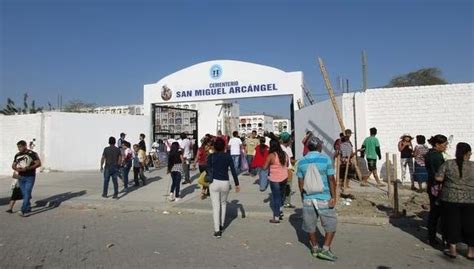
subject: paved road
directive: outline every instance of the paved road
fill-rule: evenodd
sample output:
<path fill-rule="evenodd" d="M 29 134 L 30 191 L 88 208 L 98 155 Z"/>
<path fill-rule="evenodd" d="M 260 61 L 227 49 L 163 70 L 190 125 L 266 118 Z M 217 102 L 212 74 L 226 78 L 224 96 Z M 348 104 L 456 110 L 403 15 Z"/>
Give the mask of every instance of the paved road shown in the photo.
<path fill-rule="evenodd" d="M 192 214 L 188 213 L 164 215 L 162 212 L 101 209 L 72 209 L 62 205 L 58 207 L 46 208 L 35 208 L 39 213 L 26 218 L 5 213 L 6 206 L 0 206 L 0 268 L 375 268 L 472 268 L 473 263 L 461 257 L 453 261 L 448 261 L 437 251 L 422 243 L 411 234 L 389 225 L 378 226 L 341 223 L 333 249 L 340 259 L 334 263 L 322 261 L 311 257 L 305 245 L 307 237 L 300 231 L 301 220 L 298 213 L 287 212 L 289 218 L 279 225 L 269 224 L 267 218 L 258 216 L 242 218 L 241 213 L 236 206 L 229 213 L 229 226 L 221 239 L 212 238 L 212 223 L 210 214 Z"/>
<path fill-rule="evenodd" d="M 268 201 L 268 192 L 259 192 L 252 177 L 241 176 L 241 193 L 237 194 L 233 192 L 229 195 L 231 224 L 220 241 L 213 238 L 210 211 L 210 201 L 199 199 L 199 190 L 195 184 L 183 186 L 184 199 L 176 204 L 165 201 L 169 190 L 170 178 L 162 169 L 147 173 L 151 183 L 122 196 L 118 201 L 100 198 L 102 181 L 99 171 L 89 171 L 58 173 L 39 173 L 33 193 L 33 202 L 39 205 L 32 216 L 25 218 L 4 213 L 8 202 L 10 178 L 0 176 L 0 268 L 192 268 L 306 268 L 310 267 L 325 268 L 435 268 L 472 267 L 472 263 L 461 257 L 454 261 L 448 261 L 437 251 L 432 249 L 419 240 L 427 234 L 420 220 L 412 219 L 395 220 L 386 218 L 374 218 L 352 219 L 347 210 L 340 215 L 341 222 L 333 251 L 341 258 L 336 264 L 313 259 L 306 248 L 306 236 L 302 233 L 299 211 L 285 211 L 290 220 L 278 225 L 269 225 L 268 220 L 271 214 Z M 383 194 L 379 189 L 367 188 L 363 190 Z M 170 215 L 161 214 L 165 210 L 170 211 Z M 295 198 L 294 203 L 300 207 L 300 202 Z M 114 245 L 107 249 L 109 243 Z"/>

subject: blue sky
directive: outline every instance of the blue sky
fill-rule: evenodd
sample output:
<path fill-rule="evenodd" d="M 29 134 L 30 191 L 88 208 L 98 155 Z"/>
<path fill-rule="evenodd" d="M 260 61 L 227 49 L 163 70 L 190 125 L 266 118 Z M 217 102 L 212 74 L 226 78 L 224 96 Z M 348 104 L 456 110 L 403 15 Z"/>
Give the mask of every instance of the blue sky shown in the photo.
<path fill-rule="evenodd" d="M 425 67 L 439 67 L 450 83 L 470 82 L 474 81 L 474 36 L 473 1 L 208 1 L 114 1 L 110 0 L 54 1 L 0 0 L 1 33 L 0 106 L 4 105 L 7 97 L 13 97 L 19 102 L 24 91 L 43 106 L 49 101 L 55 106 L 58 94 L 62 94 L 64 103 L 73 98 L 102 105 L 142 103 L 143 85 L 155 82 L 164 76 L 199 62 L 216 59 L 234 59 L 268 65 L 287 71 L 303 71 L 308 85 L 319 100 L 328 98 L 316 61 L 318 55 L 325 60 L 332 82 L 339 76 L 349 79 L 351 90 L 361 89 L 360 51 L 365 48 L 368 56 L 369 74 L 369 87 L 384 86 L 393 76 Z M 287 115 L 289 111 L 274 103 L 288 107 L 289 98 L 280 96 L 270 103 L 260 99 L 242 101 L 241 113 L 253 111 Z"/>

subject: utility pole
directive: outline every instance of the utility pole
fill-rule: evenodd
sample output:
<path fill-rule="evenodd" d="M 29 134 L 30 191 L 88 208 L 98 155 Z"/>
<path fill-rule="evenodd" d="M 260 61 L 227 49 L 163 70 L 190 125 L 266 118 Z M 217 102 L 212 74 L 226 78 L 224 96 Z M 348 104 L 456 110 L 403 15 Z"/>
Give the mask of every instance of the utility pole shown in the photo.
<path fill-rule="evenodd" d="M 368 87 L 367 74 L 367 57 L 364 49 L 362 52 L 362 73 L 363 85 L 363 89 L 364 93 L 366 91 Z"/>

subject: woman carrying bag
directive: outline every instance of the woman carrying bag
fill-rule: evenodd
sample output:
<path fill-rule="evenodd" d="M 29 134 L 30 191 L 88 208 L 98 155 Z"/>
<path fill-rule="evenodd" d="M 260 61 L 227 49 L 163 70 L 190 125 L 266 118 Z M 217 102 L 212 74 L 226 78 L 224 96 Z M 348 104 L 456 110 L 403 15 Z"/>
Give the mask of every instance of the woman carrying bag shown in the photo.
<path fill-rule="evenodd" d="M 208 156 L 206 181 L 210 184 L 209 189 L 212 203 L 214 227 L 214 238 L 221 238 L 225 222 L 227 198 L 230 190 L 230 185 L 228 172 L 230 167 L 232 175 L 234 180 L 236 192 L 240 191 L 238 176 L 231 156 L 225 152 L 225 141 L 221 138 L 217 137 L 214 143 L 214 153 Z"/>
<path fill-rule="evenodd" d="M 278 140 L 273 137 L 270 142 L 270 147 L 269 154 L 263 169 L 269 169 L 270 172 L 269 175 L 270 186 L 272 194 L 272 204 L 273 218 L 268 221 L 271 223 L 279 223 L 283 216 L 281 209 L 283 205 L 285 194 L 284 190 L 285 190 L 288 177 L 288 173 L 289 159 L 286 153 L 282 149 L 280 144 Z"/>
<path fill-rule="evenodd" d="M 210 195 L 209 192 L 209 184 L 205 182 L 205 178 L 204 180 L 206 174 L 207 166 L 208 155 L 212 153 L 211 142 L 210 138 L 206 136 L 201 140 L 201 144 L 202 143 L 197 152 L 197 156 L 194 164 L 193 165 L 193 169 L 195 169 L 197 165 L 198 166 L 200 174 L 198 182 L 202 187 L 201 192 L 201 199 L 205 199 L 206 197 Z"/>

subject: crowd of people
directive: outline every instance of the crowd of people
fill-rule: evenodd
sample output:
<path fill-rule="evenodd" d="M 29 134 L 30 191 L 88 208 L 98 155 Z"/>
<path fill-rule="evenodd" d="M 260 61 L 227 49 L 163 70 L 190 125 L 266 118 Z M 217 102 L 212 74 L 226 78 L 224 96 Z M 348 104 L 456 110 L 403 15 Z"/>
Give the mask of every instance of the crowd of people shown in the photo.
<path fill-rule="evenodd" d="M 146 154 L 145 134 L 140 134 L 138 143 L 133 145 L 126 140 L 126 134 L 121 133 L 118 141 L 113 137 L 109 138 L 107 147 L 103 150 L 100 167 L 104 179 L 102 197 L 108 198 L 109 183 L 111 178 L 113 185 L 113 198 L 118 199 L 119 190 L 118 177 L 123 180 L 123 192 L 129 192 L 129 174 L 133 167 L 134 186 L 147 185 L 145 173 L 149 166 L 165 167 L 171 179 L 169 202 L 176 202 L 181 199 L 180 184 L 191 184 L 190 171 L 199 168 L 202 200 L 210 196 L 213 214 L 214 236 L 220 238 L 225 228 L 227 199 L 231 188 L 229 170 L 232 176 L 236 192 L 240 192 L 239 174 L 246 174 L 256 178 L 254 182 L 263 193 L 270 185 L 272 218 L 268 221 L 272 224 L 280 223 L 284 219 L 283 208 L 295 208 L 291 201 L 293 176 L 297 177 L 300 196 L 303 206 L 303 220 L 302 229 L 308 234 L 312 256 L 331 261 L 338 260 L 331 250 L 337 227 L 336 200 L 336 170 L 343 172 L 340 176 L 346 177 L 350 166 L 355 168 L 362 186 L 368 186 L 368 179 L 372 174 L 378 186 L 384 186 L 377 174 L 377 163 L 382 157 L 376 128 L 371 128 L 369 137 L 365 139 L 360 149 L 355 150 L 350 140 L 353 131 L 346 129 L 334 143 L 335 155 L 330 157 L 323 153 L 323 142 L 311 132 L 307 132 L 303 140 L 303 157 L 296 161 L 292 149 L 293 137 L 286 131 L 277 135 L 270 133 L 259 137 L 255 131 L 247 137 L 240 137 L 236 131 L 229 137 L 219 132 L 215 135 L 207 134 L 201 139 L 199 148 L 184 132 L 178 140 L 171 139 L 159 140 L 153 144 L 151 154 Z M 474 260 L 474 163 L 470 161 L 471 149 L 469 144 L 461 142 L 457 144 L 455 159 L 450 160 L 445 153 L 448 141 L 444 135 L 435 135 L 427 141 L 432 147 L 425 146 L 426 138 L 421 135 L 416 136 L 417 145 L 413 147 L 412 142 L 414 138 L 407 134 L 403 134 L 398 145 L 402 170 L 402 182 L 406 181 L 407 166 L 413 191 L 422 191 L 425 182 L 430 202 L 430 209 L 428 221 L 428 240 L 431 245 L 444 244 L 448 247 L 443 252 L 454 259 L 457 255 L 456 244 L 462 242 L 468 245 L 467 257 Z M 37 154 L 27 147 L 26 141 L 19 141 L 17 145 L 19 152 L 15 155 L 12 167 L 16 181 L 12 186 L 12 201 L 7 212 L 12 213 L 15 200 L 24 199 L 20 214 L 24 216 L 31 211 L 30 201 L 37 168 L 42 164 Z M 318 244 L 316 229 L 319 220 L 325 232 L 323 244 Z M 438 240 L 437 234 L 440 221 L 442 241 Z M 342 165 L 335 169 L 335 158 Z M 343 189 L 350 188 L 344 180 Z M 360 160 L 366 162 L 362 167 Z M 357 159 L 357 152 L 362 157 Z"/>

